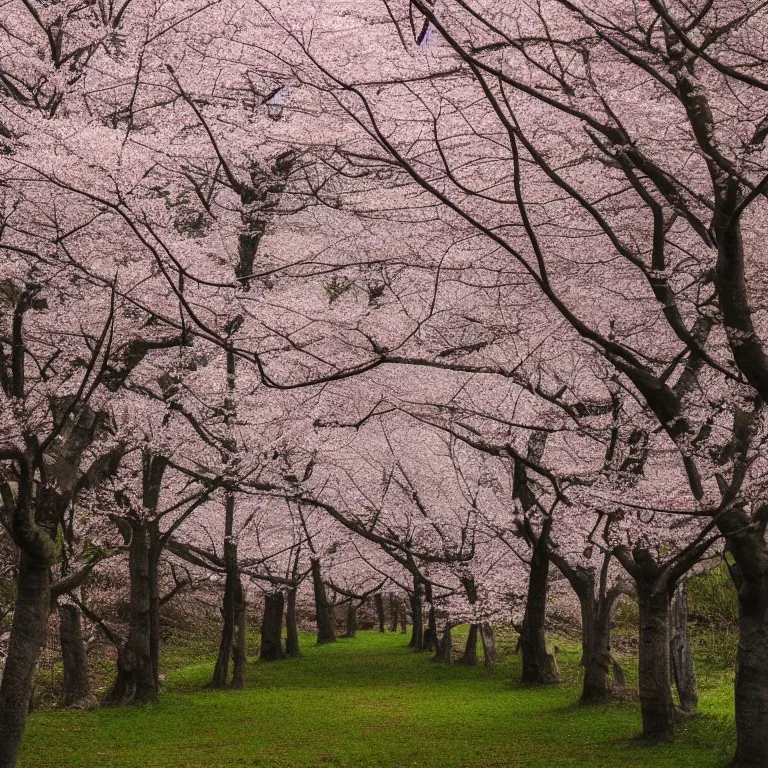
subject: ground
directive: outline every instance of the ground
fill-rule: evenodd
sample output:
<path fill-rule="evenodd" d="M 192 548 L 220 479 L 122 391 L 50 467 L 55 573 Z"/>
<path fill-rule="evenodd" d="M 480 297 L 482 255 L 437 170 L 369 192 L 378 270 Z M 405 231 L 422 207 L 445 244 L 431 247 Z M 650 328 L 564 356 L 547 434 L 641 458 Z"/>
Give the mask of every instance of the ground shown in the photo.
<path fill-rule="evenodd" d="M 180 651 L 165 658 L 171 668 L 160 703 L 150 707 L 79 712 L 49 711 L 32 714 L 20 766 L 24 768 L 376 768 L 502 768 L 688 768 L 721 768 L 732 751 L 732 685 L 727 674 L 712 672 L 701 680 L 702 716 L 681 728 L 676 744 L 649 748 L 635 741 L 640 725 L 637 701 L 589 708 L 578 707 L 578 656 L 576 646 L 560 647 L 557 657 L 567 684 L 543 689 L 522 689 L 515 683 L 518 660 L 511 655 L 492 670 L 441 665 L 408 649 L 403 635 L 362 632 L 356 638 L 316 648 L 310 635 L 304 636 L 302 658 L 269 663 L 249 663 L 246 689 L 235 692 L 217 692 L 203 689 L 212 672 L 213 656 L 191 664 Z"/>

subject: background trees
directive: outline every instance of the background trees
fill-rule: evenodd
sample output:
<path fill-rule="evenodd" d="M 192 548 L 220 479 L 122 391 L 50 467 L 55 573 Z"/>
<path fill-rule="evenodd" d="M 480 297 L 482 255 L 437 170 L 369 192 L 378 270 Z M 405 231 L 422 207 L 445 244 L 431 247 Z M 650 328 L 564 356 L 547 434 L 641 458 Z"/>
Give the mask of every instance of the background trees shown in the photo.
<path fill-rule="evenodd" d="M 528 682 L 557 681 L 543 630 L 550 562 L 563 573 L 579 597 L 583 621 L 586 700 L 607 697 L 613 601 L 631 580 L 640 604 L 640 688 L 646 738 L 665 741 L 673 735 L 668 655 L 668 612 L 679 582 L 711 547 L 725 546 L 742 608 L 735 766 L 765 765 L 768 703 L 763 406 L 767 390 L 762 261 L 768 183 L 765 10 L 761 5 L 565 2 L 550 0 L 528 7 L 475 2 L 329 3 L 130 3 L 122 5 L 8 2 L 0 17 L 4 54 L 0 69 L 0 247 L 4 256 L 0 286 L 0 478 L 9 569 L 18 571 L 11 641 L 0 691 L 0 764 L 13 765 L 23 727 L 32 671 L 48 615 L 51 570 L 82 511 L 114 521 L 128 551 L 132 616 L 121 650 L 115 700 L 152 700 L 157 696 L 161 559 L 224 576 L 222 640 L 215 684 L 227 685 L 229 662 L 242 671 L 248 582 L 269 586 L 274 654 L 281 654 L 282 597 L 289 605 L 289 655 L 295 654 L 296 595 L 310 575 L 323 641 L 335 636 L 328 596 L 333 584 L 350 606 L 380 579 L 408 593 L 415 644 L 450 658 L 450 627 L 468 617 L 491 646 L 488 619 L 502 616 L 518 622 Z"/>

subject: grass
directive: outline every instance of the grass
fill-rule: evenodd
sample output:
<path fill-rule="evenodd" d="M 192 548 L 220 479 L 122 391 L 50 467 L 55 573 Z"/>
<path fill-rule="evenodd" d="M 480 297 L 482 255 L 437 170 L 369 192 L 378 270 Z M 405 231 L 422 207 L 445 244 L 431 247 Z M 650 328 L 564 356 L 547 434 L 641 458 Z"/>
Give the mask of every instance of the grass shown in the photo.
<path fill-rule="evenodd" d="M 647 748 L 636 740 L 640 725 L 637 702 L 586 708 L 578 707 L 578 655 L 571 645 L 557 656 L 566 684 L 543 689 L 523 689 L 515 684 L 518 660 L 510 656 L 492 670 L 440 665 L 406 648 L 404 636 L 363 632 L 355 639 L 317 648 L 309 635 L 302 637 L 304 657 L 266 664 L 249 663 L 246 689 L 234 693 L 203 690 L 212 672 L 213 655 L 191 664 L 177 648 L 166 660 L 167 684 L 159 705 L 143 708 L 37 712 L 31 716 L 20 768 L 238 768 L 403 768 L 410 765 L 425 768 L 573 768 L 720 767 L 726 765 L 733 748 L 730 681 L 724 673 L 713 673 L 702 681 L 702 716 L 682 727 L 675 744 Z"/>

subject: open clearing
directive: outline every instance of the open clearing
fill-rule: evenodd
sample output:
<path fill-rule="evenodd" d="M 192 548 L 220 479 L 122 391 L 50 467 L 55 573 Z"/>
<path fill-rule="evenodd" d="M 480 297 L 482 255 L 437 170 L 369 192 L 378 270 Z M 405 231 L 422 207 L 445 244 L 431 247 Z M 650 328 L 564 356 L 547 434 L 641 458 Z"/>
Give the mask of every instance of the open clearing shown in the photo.
<path fill-rule="evenodd" d="M 77 768 L 96 765 L 111 768 L 319 768 L 323 767 L 388 768 L 415 766 L 422 768 L 582 768 L 622 766 L 626 768 L 714 768 L 726 765 L 732 750 L 732 685 L 726 676 L 712 674 L 700 680 L 702 716 L 680 729 L 676 744 L 649 748 L 634 740 L 641 727 L 637 701 L 592 708 L 578 707 L 578 652 L 569 646 L 557 655 L 566 684 L 554 688 L 524 689 L 515 684 L 518 658 L 511 656 L 491 670 L 437 664 L 405 647 L 404 635 L 362 632 L 357 638 L 322 647 L 313 646 L 313 636 L 303 636 L 303 658 L 270 663 L 249 663 L 246 690 L 229 692 L 203 690 L 213 668 L 213 656 L 170 672 L 160 704 L 148 708 L 102 709 L 91 712 L 53 711 L 33 714 L 20 764 L 22 768 Z"/>

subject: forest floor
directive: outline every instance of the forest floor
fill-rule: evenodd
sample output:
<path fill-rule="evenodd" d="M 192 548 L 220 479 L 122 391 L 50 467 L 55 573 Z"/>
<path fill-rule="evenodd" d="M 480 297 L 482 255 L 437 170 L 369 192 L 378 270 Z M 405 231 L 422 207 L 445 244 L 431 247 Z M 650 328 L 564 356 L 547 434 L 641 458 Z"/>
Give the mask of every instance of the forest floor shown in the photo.
<path fill-rule="evenodd" d="M 700 676 L 701 716 L 680 727 L 675 744 L 647 748 L 635 739 L 641 727 L 637 700 L 596 707 L 578 707 L 578 649 L 574 644 L 559 647 L 557 656 L 565 684 L 533 690 L 516 685 L 519 660 L 510 654 L 492 669 L 439 664 L 407 648 L 405 635 L 362 632 L 356 638 L 317 648 L 311 635 L 302 636 L 302 658 L 269 663 L 249 663 L 245 690 L 221 692 L 204 689 L 213 668 L 213 654 L 191 661 L 191 649 L 176 648 L 164 657 L 167 677 L 160 703 L 149 707 L 80 712 L 56 710 L 36 712 L 31 716 L 20 766 L 24 768 L 358 768 L 630 768 L 720 768 L 726 765 L 732 749 L 732 674 L 709 670 Z"/>

